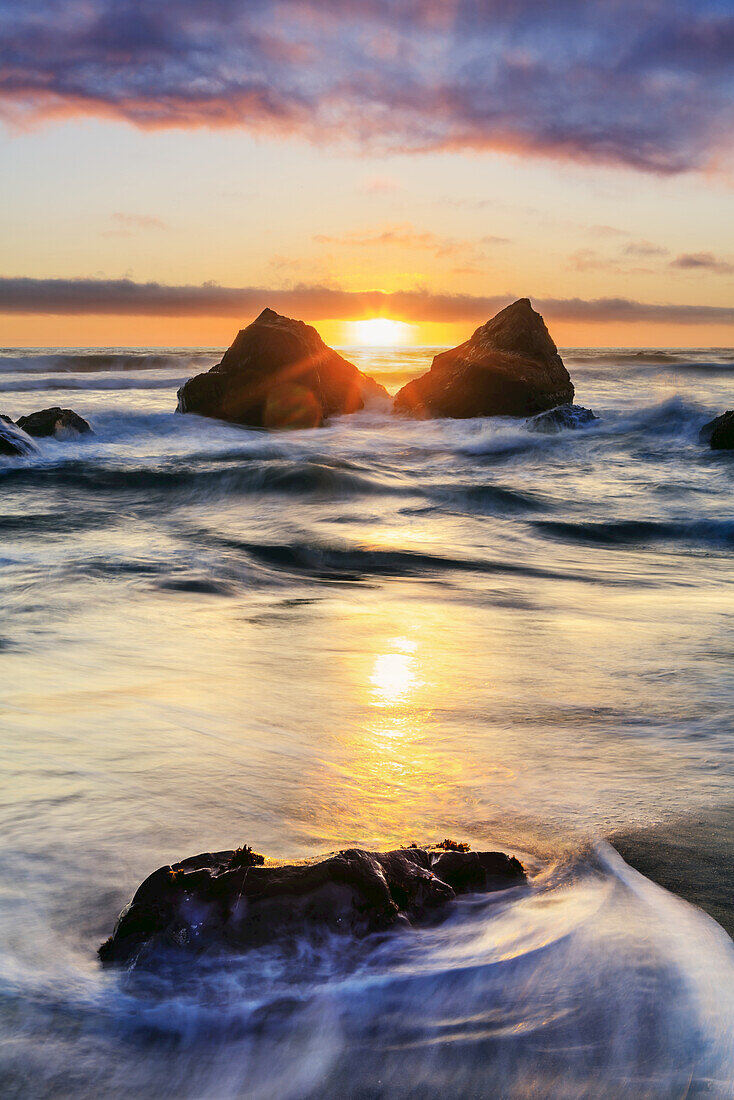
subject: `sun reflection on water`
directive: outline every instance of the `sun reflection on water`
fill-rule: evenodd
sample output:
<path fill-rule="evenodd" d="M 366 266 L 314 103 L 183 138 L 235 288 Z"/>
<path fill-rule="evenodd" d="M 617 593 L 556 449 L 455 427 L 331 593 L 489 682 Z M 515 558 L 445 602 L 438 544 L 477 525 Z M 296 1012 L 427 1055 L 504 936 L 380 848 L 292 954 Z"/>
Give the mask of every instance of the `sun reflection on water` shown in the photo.
<path fill-rule="evenodd" d="M 409 638 L 397 638 L 391 644 L 392 651 L 377 655 L 370 678 L 372 686 L 372 704 L 378 706 L 390 706 L 405 702 L 408 697 L 418 684 L 415 668 L 415 657 L 416 643 Z"/>

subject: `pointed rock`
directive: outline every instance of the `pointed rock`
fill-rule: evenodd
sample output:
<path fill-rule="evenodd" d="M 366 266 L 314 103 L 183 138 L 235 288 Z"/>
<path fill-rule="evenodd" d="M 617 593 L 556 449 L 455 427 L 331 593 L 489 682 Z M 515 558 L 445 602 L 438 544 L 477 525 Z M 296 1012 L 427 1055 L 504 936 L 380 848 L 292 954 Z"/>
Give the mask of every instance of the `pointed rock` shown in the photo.
<path fill-rule="evenodd" d="M 418 417 L 441 417 L 464 418 L 484 416 L 529 416 L 573 401 L 574 393 L 573 384 L 541 315 L 533 310 L 529 299 L 522 298 L 504 309 L 480 328 L 464 344 L 435 356 L 429 372 L 404 386 L 395 397 L 394 410 Z"/>
<path fill-rule="evenodd" d="M 191 378 L 178 392 L 178 412 L 197 414 L 243 425 L 270 428 L 302 428 L 319 426 L 331 416 L 355 412 L 370 403 L 389 403 L 387 391 L 324 343 L 315 328 L 301 321 L 283 317 L 267 307 L 250 325 L 240 331 L 220 362 L 208 372 Z"/>

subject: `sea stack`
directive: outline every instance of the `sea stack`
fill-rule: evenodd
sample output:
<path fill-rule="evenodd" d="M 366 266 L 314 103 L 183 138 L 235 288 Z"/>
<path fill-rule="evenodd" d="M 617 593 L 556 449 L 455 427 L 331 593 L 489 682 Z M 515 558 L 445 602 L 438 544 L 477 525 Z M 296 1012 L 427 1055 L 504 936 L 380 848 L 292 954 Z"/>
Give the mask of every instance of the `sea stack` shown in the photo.
<path fill-rule="evenodd" d="M 193 413 L 242 425 L 266 428 L 307 428 L 320 426 L 331 416 L 357 412 L 370 403 L 387 407 L 389 398 L 386 390 L 325 344 L 315 329 L 302 321 L 290 319 L 266 308 L 250 325 L 241 330 L 219 364 L 186 382 L 178 392 L 178 412 Z"/>
<path fill-rule="evenodd" d="M 493 416 L 528 417 L 574 400 L 574 386 L 541 315 L 533 310 L 529 298 L 522 298 L 507 307 L 482 326 L 462 345 L 438 354 L 426 374 L 409 383 L 397 393 L 394 404 L 395 411 L 421 418 L 439 417 L 462 418 Z"/>

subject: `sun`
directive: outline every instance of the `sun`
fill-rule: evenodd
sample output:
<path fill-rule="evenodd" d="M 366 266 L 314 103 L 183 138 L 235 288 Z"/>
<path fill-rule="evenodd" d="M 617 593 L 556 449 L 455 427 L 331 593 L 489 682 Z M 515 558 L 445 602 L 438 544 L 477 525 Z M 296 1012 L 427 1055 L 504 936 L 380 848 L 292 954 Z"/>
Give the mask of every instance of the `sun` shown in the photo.
<path fill-rule="evenodd" d="M 401 345 L 410 342 L 413 326 L 403 322 L 381 317 L 376 317 L 348 323 L 350 342 L 356 345 L 377 346 Z"/>

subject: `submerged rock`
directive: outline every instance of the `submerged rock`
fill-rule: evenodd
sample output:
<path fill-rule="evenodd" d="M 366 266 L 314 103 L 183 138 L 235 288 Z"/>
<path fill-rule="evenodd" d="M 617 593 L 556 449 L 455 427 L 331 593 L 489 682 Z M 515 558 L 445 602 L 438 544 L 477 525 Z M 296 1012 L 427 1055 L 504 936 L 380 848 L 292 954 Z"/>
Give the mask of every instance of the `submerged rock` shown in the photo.
<path fill-rule="evenodd" d="M 37 453 L 38 448 L 28 434 L 5 415 L 0 414 L 0 455 L 22 457 Z"/>
<path fill-rule="evenodd" d="M 270 428 L 303 428 L 320 426 L 329 417 L 358 411 L 370 403 L 381 403 L 387 408 L 389 398 L 386 390 L 325 344 L 315 329 L 301 321 L 284 317 L 266 308 L 257 319 L 239 333 L 219 364 L 186 382 L 178 391 L 178 412 L 197 414 L 243 425 Z"/>
<path fill-rule="evenodd" d="M 730 410 L 715 418 L 702 427 L 699 434 L 699 441 L 703 443 L 709 443 L 712 449 L 734 449 L 734 410 Z"/>
<path fill-rule="evenodd" d="M 431 369 L 423 376 L 409 383 L 397 393 L 394 404 L 394 410 L 418 417 L 441 417 L 464 418 L 486 416 L 528 416 L 572 402 L 574 395 L 573 384 L 540 314 L 533 310 L 529 299 L 523 298 L 508 306 L 475 332 L 467 342 L 435 356 Z"/>
<path fill-rule="evenodd" d="M 54 436 L 60 439 L 69 439 L 81 434 L 93 434 L 89 423 L 72 410 L 59 407 L 51 407 L 19 418 L 17 425 L 30 435 L 36 437 L 47 437 Z"/>
<path fill-rule="evenodd" d="M 572 430 L 584 428 L 593 422 L 599 419 L 592 411 L 584 407 L 572 404 L 564 404 L 537 415 L 528 421 L 526 425 L 529 431 L 550 434 L 559 432 L 563 430 Z"/>
<path fill-rule="evenodd" d="M 446 841 L 437 848 L 412 847 L 384 853 L 352 849 L 293 864 L 269 861 L 246 846 L 234 851 L 202 854 L 159 869 L 145 880 L 119 918 L 112 936 L 98 950 L 104 963 L 123 963 L 155 957 L 156 949 L 168 947 L 195 951 L 216 943 L 240 948 L 252 946 L 314 926 L 337 932 L 364 934 L 420 917 L 455 898 L 457 893 L 505 889 L 526 881 L 521 862 L 500 852 L 469 852 L 464 845 Z"/>

